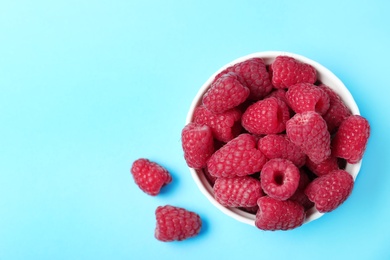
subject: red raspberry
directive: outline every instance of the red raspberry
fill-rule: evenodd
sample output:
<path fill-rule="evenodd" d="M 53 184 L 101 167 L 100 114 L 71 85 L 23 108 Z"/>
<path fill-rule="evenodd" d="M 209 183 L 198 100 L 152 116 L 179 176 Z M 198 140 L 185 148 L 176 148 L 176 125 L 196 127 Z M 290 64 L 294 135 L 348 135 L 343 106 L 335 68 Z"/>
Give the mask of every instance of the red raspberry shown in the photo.
<path fill-rule="evenodd" d="M 169 205 L 157 207 L 156 212 L 155 210 L 156 219 L 155 238 L 161 241 L 166 242 L 175 241 L 179 241 L 196 236 L 200 232 L 202 224 L 201 220 L 198 214 L 179 207 L 176 207 Z"/>
<path fill-rule="evenodd" d="M 336 170 L 326 175 L 321 176 L 313 180 L 306 188 L 305 193 L 311 201 L 315 202 L 315 206 L 319 212 L 329 212 L 335 209 L 340 205 L 348 198 L 352 191 L 354 183 L 352 176 L 344 170 Z"/>
<path fill-rule="evenodd" d="M 222 205 L 228 207 L 253 207 L 257 205 L 257 199 L 264 195 L 262 191 L 260 181 L 254 178 L 247 176 L 243 177 L 234 177 L 230 178 L 222 177 L 216 179 L 214 187 L 214 195 L 216 200 Z"/>
<path fill-rule="evenodd" d="M 286 96 L 287 102 L 293 110 L 297 113 L 308 111 L 313 111 L 317 112 L 322 115 L 329 109 L 330 102 L 327 93 L 317 86 L 309 83 L 299 83 L 290 87 L 287 91 Z"/>
<path fill-rule="evenodd" d="M 323 117 L 327 124 L 329 132 L 333 134 L 344 120 L 351 115 L 351 113 L 349 109 L 342 100 L 339 95 L 332 90 L 332 89 L 327 86 L 323 84 L 322 84 L 318 87 L 328 94 L 329 100 L 330 100 L 330 104 L 329 108 L 325 114 L 323 114 Z"/>
<path fill-rule="evenodd" d="M 352 115 L 343 121 L 340 126 L 332 142 L 332 151 L 334 156 L 346 159 L 348 163 L 353 164 L 359 162 L 362 158 L 365 151 L 366 147 L 370 134 L 370 126 L 368 121 L 364 117 L 357 115 Z"/>
<path fill-rule="evenodd" d="M 311 111 L 300 113 L 294 115 L 291 119 L 287 121 L 286 126 L 286 130 L 288 138 L 295 144 L 301 148 L 302 150 L 313 162 L 318 164 L 325 160 L 329 157 L 331 153 L 330 144 L 330 135 L 327 129 L 326 121 L 321 117 L 318 113 Z"/>
<path fill-rule="evenodd" d="M 181 134 L 182 146 L 184 153 L 184 157 L 188 166 L 192 168 L 200 169 L 206 166 L 207 161 L 214 151 L 214 146 L 213 137 L 212 133 L 211 128 L 205 125 L 201 125 L 196 123 L 190 123 L 184 127 Z"/>
<path fill-rule="evenodd" d="M 298 202 L 300 204 L 307 210 L 313 207 L 314 205 L 314 203 L 308 199 L 308 198 L 304 192 L 307 186 L 311 181 L 307 174 L 305 170 L 301 169 L 300 170 L 300 178 L 298 187 L 296 191 L 289 199 L 289 200 Z"/>
<path fill-rule="evenodd" d="M 241 84 L 239 76 L 236 73 L 230 72 L 222 75 L 214 81 L 211 85 L 209 89 L 203 96 L 203 104 L 211 111 L 215 113 L 221 113 L 237 106 L 245 101 L 249 95 L 249 89 L 245 86 Z"/>
<path fill-rule="evenodd" d="M 260 139 L 258 143 L 258 149 L 269 159 L 280 158 L 289 160 L 293 163 L 299 168 L 303 166 L 306 160 L 306 156 L 298 146 L 293 143 L 284 135 L 269 134 Z"/>
<path fill-rule="evenodd" d="M 299 61 L 291 57 L 285 56 L 278 56 L 274 61 L 271 66 L 272 66 L 272 84 L 277 88 L 287 88 L 298 83 L 315 83 L 317 79 L 316 71 L 315 68 L 308 64 Z"/>
<path fill-rule="evenodd" d="M 271 159 L 263 166 L 260 177 L 261 182 L 261 186 L 264 192 L 270 197 L 280 200 L 286 200 L 294 194 L 297 189 L 299 183 L 300 175 L 299 169 L 290 161 L 285 159 Z"/>
<path fill-rule="evenodd" d="M 289 109 L 285 103 L 279 99 L 274 97 L 271 97 L 258 101 L 250 106 L 249 106 L 242 116 L 241 122 L 243 127 L 249 132 L 253 134 L 261 135 L 266 134 L 274 134 L 282 132 L 285 130 L 285 125 L 287 121 L 290 117 Z"/>
<path fill-rule="evenodd" d="M 242 115 L 241 111 L 236 108 L 229 110 L 219 114 L 215 114 L 210 111 L 204 106 L 195 107 L 193 120 L 195 123 L 207 125 L 211 128 L 214 138 L 225 143 L 237 136 L 242 132 L 241 119 L 241 115 Z"/>
<path fill-rule="evenodd" d="M 230 141 L 212 155 L 207 163 L 207 166 L 210 174 L 215 177 L 229 177 L 250 175 L 261 170 L 267 158 L 256 148 L 257 141 L 255 137 L 249 134 L 242 134 Z"/>
<path fill-rule="evenodd" d="M 133 176 L 135 182 L 141 190 L 150 195 L 155 196 L 159 194 L 161 188 L 172 181 L 172 177 L 167 170 L 158 164 L 149 160 L 144 158 L 140 158 L 133 162 L 133 164 L 131 168 L 131 172 Z"/>
<path fill-rule="evenodd" d="M 236 64 L 227 70 L 233 71 L 239 75 L 243 79 L 245 84 L 250 90 L 249 99 L 254 100 L 259 100 L 267 95 L 272 90 L 272 86 L 266 66 L 264 62 L 261 58 L 252 58 L 245 61 Z"/>
<path fill-rule="evenodd" d="M 315 163 L 309 159 L 307 159 L 306 164 L 307 168 L 316 175 L 319 176 L 325 175 L 331 172 L 331 171 L 339 169 L 338 160 L 336 157 L 332 156 L 329 157 L 329 158 L 318 164 Z"/>
<path fill-rule="evenodd" d="M 211 186 L 213 187 L 217 178 L 211 175 L 208 170 L 206 166 L 204 169 L 203 167 L 203 171 L 204 175 Z"/>
<path fill-rule="evenodd" d="M 284 201 L 277 200 L 267 196 L 262 196 L 264 197 L 259 198 L 257 204 L 258 202 L 259 209 L 256 215 L 255 223 L 256 227 L 262 230 L 269 230 L 273 231 L 278 230 L 288 230 L 296 228 L 302 225 L 305 219 L 305 214 L 304 207 L 297 202 L 288 200 Z"/>

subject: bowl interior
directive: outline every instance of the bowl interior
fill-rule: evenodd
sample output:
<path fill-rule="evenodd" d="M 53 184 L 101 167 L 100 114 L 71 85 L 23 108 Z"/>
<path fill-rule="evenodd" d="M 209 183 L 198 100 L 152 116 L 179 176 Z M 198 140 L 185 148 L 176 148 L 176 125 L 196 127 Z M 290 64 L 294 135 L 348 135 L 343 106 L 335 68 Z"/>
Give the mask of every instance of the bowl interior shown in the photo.
<path fill-rule="evenodd" d="M 203 95 L 206 93 L 215 76 L 223 70 L 235 64 L 254 57 L 262 58 L 266 64 L 271 64 L 277 56 L 284 55 L 292 57 L 302 62 L 312 65 L 317 71 L 317 76 L 320 81 L 334 90 L 338 94 L 354 115 L 359 115 L 360 113 L 357 105 L 351 94 L 339 78 L 326 68 L 320 64 L 312 60 L 300 55 L 288 52 L 274 51 L 269 51 L 265 52 L 259 52 L 241 57 L 223 66 L 210 77 L 202 86 L 193 100 L 186 118 L 186 124 L 192 122 L 193 118 L 194 109 L 201 104 Z M 255 225 L 255 215 L 239 209 L 237 208 L 225 207 L 218 203 L 214 198 L 214 194 L 213 189 L 202 170 L 196 170 L 192 168 L 189 168 L 192 176 L 199 189 L 208 199 L 213 205 L 227 215 L 241 222 L 251 225 Z M 306 212 L 305 224 L 321 217 L 324 213 L 321 213 L 313 207 Z M 347 164 L 345 170 L 351 174 L 355 180 L 359 172 L 361 165 L 361 161 L 356 164 Z"/>

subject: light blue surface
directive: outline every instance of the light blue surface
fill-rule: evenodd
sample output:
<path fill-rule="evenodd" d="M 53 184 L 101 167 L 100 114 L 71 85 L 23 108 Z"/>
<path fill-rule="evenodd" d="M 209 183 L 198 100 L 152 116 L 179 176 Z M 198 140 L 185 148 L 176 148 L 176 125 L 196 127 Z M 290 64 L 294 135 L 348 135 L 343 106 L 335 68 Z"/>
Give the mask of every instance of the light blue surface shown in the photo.
<path fill-rule="evenodd" d="M 390 21 L 388 12 L 390 5 L 387 1 L 129 1 L 122 0 L 100 1 L 80 0 L 36 1 L 2 0 L 0 7 L 0 259 L 179 259 L 310 259 L 390 259 L 390 234 L 389 101 Z M 309 224 L 289 232 L 264 232 L 231 219 L 212 206 L 194 184 L 182 155 L 180 135 L 192 99 L 206 79 L 224 64 L 244 55 L 266 50 L 280 50 L 298 53 L 321 63 L 339 76 L 354 96 L 361 112 L 371 123 L 372 133 L 362 167 L 350 199 L 335 211 Z M 185 207 L 200 214 L 205 224 L 200 236 L 181 242 L 163 243 L 154 239 L 154 208 L 166 204 Z M 158 197 L 149 197 L 137 188 L 129 172 L 132 162 L 139 157 L 147 157 L 162 164 L 171 171 L 174 180 Z"/>

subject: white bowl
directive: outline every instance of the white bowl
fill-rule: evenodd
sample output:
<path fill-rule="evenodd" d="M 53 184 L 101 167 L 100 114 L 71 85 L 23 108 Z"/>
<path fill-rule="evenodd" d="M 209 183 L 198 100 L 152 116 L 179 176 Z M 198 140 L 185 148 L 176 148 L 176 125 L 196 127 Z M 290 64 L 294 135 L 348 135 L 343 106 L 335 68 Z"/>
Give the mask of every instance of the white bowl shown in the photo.
<path fill-rule="evenodd" d="M 354 115 L 360 115 L 360 113 L 357 105 L 351 94 L 339 78 L 336 76 L 329 70 L 317 62 L 300 55 L 288 52 L 274 51 L 267 51 L 265 52 L 259 52 L 241 57 L 223 66 L 210 77 L 202 86 L 193 100 L 186 118 L 186 124 L 192 122 L 195 108 L 201 104 L 203 95 L 205 94 L 215 76 L 223 70 L 235 64 L 254 57 L 262 58 L 266 64 L 271 64 L 277 56 L 284 55 L 292 57 L 302 62 L 312 65 L 317 71 L 317 79 L 334 90 L 342 99 Z M 197 170 L 190 168 L 191 174 L 196 184 L 200 190 L 208 199 L 213 205 L 227 215 L 237 220 L 250 225 L 255 225 L 255 215 L 239 209 L 238 208 L 224 207 L 215 200 L 213 189 L 202 170 Z M 321 213 L 314 207 L 307 211 L 304 224 L 312 221 L 320 217 L 325 213 Z M 361 161 L 355 164 L 347 164 L 345 170 L 351 174 L 355 180 L 361 167 Z"/>

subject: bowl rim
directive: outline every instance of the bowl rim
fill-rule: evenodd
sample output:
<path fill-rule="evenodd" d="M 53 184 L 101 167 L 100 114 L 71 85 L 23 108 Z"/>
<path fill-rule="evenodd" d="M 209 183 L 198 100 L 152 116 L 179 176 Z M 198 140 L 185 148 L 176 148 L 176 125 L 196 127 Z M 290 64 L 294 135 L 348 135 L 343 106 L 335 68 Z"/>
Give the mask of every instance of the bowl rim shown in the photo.
<path fill-rule="evenodd" d="M 188 111 L 185 124 L 192 122 L 195 108 L 201 104 L 203 95 L 205 94 L 216 75 L 225 69 L 237 63 L 253 58 L 262 58 L 266 64 L 270 64 L 277 56 L 287 56 L 292 57 L 302 62 L 312 65 L 317 70 L 317 78 L 324 84 L 328 86 L 335 91 L 349 108 L 353 115 L 360 115 L 359 109 L 352 95 L 341 80 L 332 72 L 327 68 L 315 61 L 299 54 L 283 51 L 265 51 L 261 52 L 257 52 L 240 57 L 226 64 L 219 69 L 208 78 L 198 91 L 193 100 Z M 205 176 L 202 169 L 189 168 L 190 172 L 193 179 L 203 195 L 217 208 L 225 214 L 243 223 L 255 226 L 255 215 L 242 210 L 238 208 L 228 207 L 223 206 L 215 200 L 213 193 L 213 189 L 209 182 Z M 347 163 L 345 170 L 350 173 L 355 181 L 360 170 L 362 162 L 362 159 L 358 163 L 354 164 Z M 321 213 L 313 207 L 306 212 L 305 224 L 314 221 L 325 214 Z"/>

